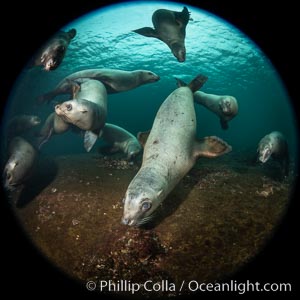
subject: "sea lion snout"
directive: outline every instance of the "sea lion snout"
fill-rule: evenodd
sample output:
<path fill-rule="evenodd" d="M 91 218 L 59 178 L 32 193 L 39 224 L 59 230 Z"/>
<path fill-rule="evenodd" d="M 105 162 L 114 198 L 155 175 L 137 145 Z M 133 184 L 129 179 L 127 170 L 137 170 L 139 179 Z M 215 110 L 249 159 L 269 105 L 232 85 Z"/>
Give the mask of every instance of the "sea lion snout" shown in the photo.
<path fill-rule="evenodd" d="M 183 46 L 183 45 L 179 43 L 175 43 L 171 45 L 171 49 L 174 56 L 177 58 L 178 62 L 184 62 L 186 59 L 186 51 L 185 46 Z"/>

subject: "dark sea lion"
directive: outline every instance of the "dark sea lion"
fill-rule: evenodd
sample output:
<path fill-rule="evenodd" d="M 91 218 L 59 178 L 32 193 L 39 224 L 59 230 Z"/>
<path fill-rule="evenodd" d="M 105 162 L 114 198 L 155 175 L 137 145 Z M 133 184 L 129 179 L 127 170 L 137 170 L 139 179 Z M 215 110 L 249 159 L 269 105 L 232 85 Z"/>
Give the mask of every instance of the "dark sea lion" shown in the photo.
<path fill-rule="evenodd" d="M 102 134 L 102 130 L 106 121 L 107 109 L 107 94 L 105 86 L 99 81 L 90 79 L 83 82 L 80 86 L 80 91 L 75 95 L 75 99 L 64 102 L 55 106 L 55 113 L 65 122 L 71 124 L 85 131 L 84 138 L 84 145 L 86 150 L 90 151 L 96 141 Z"/>
<path fill-rule="evenodd" d="M 231 151 L 231 147 L 226 143 L 220 139 L 214 136 L 206 137 L 199 140 L 196 139 L 196 117 L 194 105 L 193 93 L 206 82 L 207 77 L 199 75 L 188 86 L 178 88 L 170 94 L 162 104 L 158 111 L 144 149 L 142 166 L 129 185 L 124 198 L 124 210 L 122 222 L 127 225 L 139 226 L 149 221 L 157 208 L 178 183 L 194 165 L 199 157 L 215 157 Z"/>
<path fill-rule="evenodd" d="M 277 131 L 273 131 L 262 138 L 259 143 L 257 151 L 258 153 L 258 160 L 262 163 L 267 162 L 271 157 L 275 160 L 279 161 L 283 169 L 284 175 L 288 177 L 289 171 L 289 157 L 288 144 L 286 139 L 282 133 Z"/>
<path fill-rule="evenodd" d="M 49 115 L 44 124 L 38 135 L 37 142 L 37 146 L 39 149 L 43 146 L 42 145 L 49 141 L 52 135 L 57 134 L 61 134 L 69 130 L 70 126 L 70 124 L 65 122 L 65 121 L 54 112 Z"/>
<path fill-rule="evenodd" d="M 228 122 L 236 116 L 238 112 L 238 104 L 236 98 L 232 96 L 226 95 L 222 95 L 208 94 L 201 91 L 196 91 L 194 94 L 194 101 L 197 103 L 202 105 L 214 113 L 220 118 L 220 122 L 221 126 L 224 130 L 228 129 Z M 178 87 L 187 85 L 185 82 L 177 78 L 176 77 Z"/>
<path fill-rule="evenodd" d="M 37 152 L 31 144 L 24 139 L 20 137 L 14 137 L 9 144 L 8 153 L 9 158 L 5 166 L 3 174 L 4 187 L 8 190 L 13 190 L 17 186 L 24 183 L 30 176 L 32 172 L 37 156 Z"/>
<path fill-rule="evenodd" d="M 144 36 L 149 37 L 153 37 L 158 39 L 168 45 L 172 52 L 179 62 L 184 62 L 186 57 L 185 39 L 186 33 L 186 27 L 188 23 L 190 18 L 190 14 L 187 8 L 185 6 L 182 11 L 178 12 L 165 9 L 160 9 L 155 11 L 152 16 L 152 22 L 154 26 L 154 29 L 150 27 L 144 27 L 133 31 Z"/>
<path fill-rule="evenodd" d="M 106 88 L 108 94 L 116 93 L 130 90 L 138 87 L 144 84 L 151 83 L 158 81 L 160 78 L 159 76 L 150 71 L 144 70 L 127 71 L 111 69 L 89 69 L 76 72 L 66 77 L 51 91 L 39 97 L 38 100 L 40 103 L 44 102 L 48 102 L 57 96 L 61 94 L 67 94 L 72 95 L 74 91 L 79 86 L 75 86 L 89 79 L 97 80 L 104 84 Z"/>
<path fill-rule="evenodd" d="M 7 137 L 8 141 L 13 138 L 13 137 L 18 136 L 23 134 L 32 128 L 40 124 L 41 122 L 40 118 L 38 117 L 39 116 L 22 114 L 23 115 L 17 115 L 10 119 L 7 125 Z"/>
<path fill-rule="evenodd" d="M 36 66 L 44 66 L 44 70 L 48 71 L 56 69 L 61 63 L 64 57 L 69 44 L 76 34 L 76 29 L 72 29 L 67 32 L 60 31 L 51 38 L 49 40 L 38 52 L 32 60 L 31 67 Z"/>
<path fill-rule="evenodd" d="M 136 137 L 126 130 L 125 129 L 113 124 L 106 123 L 103 129 L 103 133 L 101 137 L 103 140 L 109 144 L 109 147 L 104 147 L 100 148 L 100 152 L 104 154 L 114 153 L 118 152 L 122 152 L 126 155 L 128 160 L 132 160 L 135 157 L 141 152 L 142 148 L 139 142 Z"/>

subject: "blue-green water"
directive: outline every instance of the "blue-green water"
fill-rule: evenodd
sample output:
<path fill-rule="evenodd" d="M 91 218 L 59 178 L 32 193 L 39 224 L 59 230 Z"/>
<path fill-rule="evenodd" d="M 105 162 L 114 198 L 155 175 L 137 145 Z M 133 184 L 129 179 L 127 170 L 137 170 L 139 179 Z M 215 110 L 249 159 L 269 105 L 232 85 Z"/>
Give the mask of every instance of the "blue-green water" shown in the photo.
<path fill-rule="evenodd" d="M 159 82 L 143 86 L 131 91 L 108 96 L 108 114 L 107 121 L 123 127 L 135 134 L 140 131 L 149 130 L 159 107 L 164 100 L 176 87 L 174 76 L 189 82 L 197 73 L 205 74 L 209 79 L 202 89 L 204 92 L 222 95 L 231 95 L 237 98 L 239 106 L 239 115 L 229 123 L 229 130 L 225 131 L 221 129 L 218 118 L 203 107 L 196 106 L 198 128 L 197 133 L 198 137 L 209 135 L 217 135 L 233 146 L 233 151 L 254 151 L 261 137 L 273 130 L 281 131 L 287 138 L 292 156 L 296 151 L 296 131 L 294 113 L 286 92 L 276 71 L 261 51 L 242 33 L 224 21 L 194 7 L 188 6 L 192 18 L 187 25 L 185 45 L 187 50 L 186 61 L 179 64 L 165 44 L 157 39 L 143 37 L 131 31 L 146 26 L 152 26 L 151 17 L 154 11 L 162 7 L 180 12 L 184 6 L 178 3 L 151 2 L 153 3 L 133 3 L 116 5 L 91 13 L 65 26 L 64 30 L 76 27 L 77 35 L 70 45 L 63 62 L 56 71 L 46 72 L 39 68 L 29 70 L 25 68 L 17 81 L 8 104 L 6 117 L 21 113 L 36 114 L 44 120 L 53 110 L 53 105 L 36 105 L 36 97 L 54 88 L 57 83 L 66 76 L 76 71 L 91 68 L 107 68 L 127 70 L 146 69 L 153 71 L 162 78 Z M 82 138 L 70 132 L 63 135 L 54 137 L 42 148 L 42 152 L 53 155 L 84 152 Z M 66 97 L 58 97 L 54 100 L 60 101 Z M 121 17 L 131 15 L 127 20 Z"/>

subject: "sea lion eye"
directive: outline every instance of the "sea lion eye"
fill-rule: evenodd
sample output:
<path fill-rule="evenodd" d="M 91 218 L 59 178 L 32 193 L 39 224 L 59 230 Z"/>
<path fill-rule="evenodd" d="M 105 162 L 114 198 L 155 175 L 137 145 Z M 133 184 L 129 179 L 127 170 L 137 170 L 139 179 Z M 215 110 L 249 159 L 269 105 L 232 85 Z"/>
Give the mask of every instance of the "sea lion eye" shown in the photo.
<path fill-rule="evenodd" d="M 123 198 L 122 201 L 123 205 L 125 202 L 125 198 Z"/>
<path fill-rule="evenodd" d="M 150 209 L 151 207 L 151 202 L 150 201 L 147 201 L 143 202 L 143 203 L 141 207 L 143 211 L 146 211 Z"/>
<path fill-rule="evenodd" d="M 66 104 L 66 107 L 67 111 L 73 110 L 72 109 L 72 104 Z"/>

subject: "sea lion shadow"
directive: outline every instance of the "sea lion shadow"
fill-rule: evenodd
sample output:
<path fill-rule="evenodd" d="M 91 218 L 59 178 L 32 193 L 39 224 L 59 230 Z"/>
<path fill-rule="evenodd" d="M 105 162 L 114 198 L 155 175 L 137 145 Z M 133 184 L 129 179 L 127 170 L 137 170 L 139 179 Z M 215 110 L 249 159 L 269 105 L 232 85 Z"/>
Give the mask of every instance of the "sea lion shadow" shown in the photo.
<path fill-rule="evenodd" d="M 58 169 L 57 165 L 53 159 L 48 157 L 39 157 L 33 172 L 32 176 L 28 180 L 20 193 L 16 203 L 16 207 L 20 208 L 24 207 L 33 200 L 36 196 L 40 194 L 42 190 L 46 187 L 53 181 L 56 176 Z"/>
<path fill-rule="evenodd" d="M 172 215 L 187 198 L 189 193 L 193 190 L 194 185 L 196 185 L 198 181 L 189 182 L 188 186 L 187 188 L 185 183 L 186 181 L 184 178 L 176 187 L 167 197 L 163 202 L 162 204 L 157 210 L 152 220 L 145 224 L 140 227 L 147 230 L 153 229 L 159 225 L 166 218 Z"/>
<path fill-rule="evenodd" d="M 277 181 L 282 181 L 285 179 L 285 175 L 280 164 L 279 163 L 275 161 L 271 161 L 266 164 L 259 164 L 258 166 L 261 170 L 262 175 L 269 178 L 272 180 Z"/>

